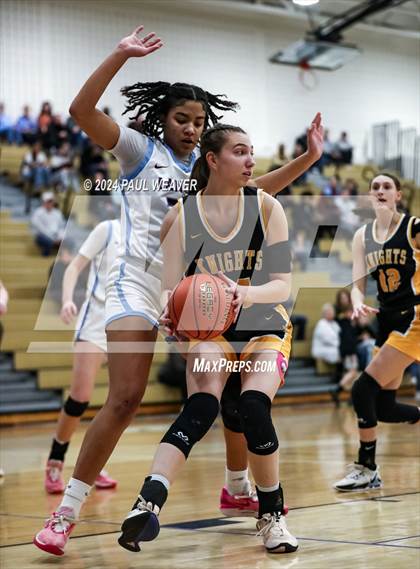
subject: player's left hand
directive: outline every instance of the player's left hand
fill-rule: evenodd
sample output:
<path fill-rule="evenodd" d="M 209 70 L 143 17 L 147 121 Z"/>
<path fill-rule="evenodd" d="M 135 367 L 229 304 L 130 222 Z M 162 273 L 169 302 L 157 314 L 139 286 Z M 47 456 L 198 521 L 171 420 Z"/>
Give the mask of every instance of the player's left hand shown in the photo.
<path fill-rule="evenodd" d="M 220 271 L 216 275 L 223 280 L 228 286 L 227 292 L 231 293 L 233 296 L 232 304 L 234 308 L 234 323 L 237 319 L 242 306 L 244 304 L 247 290 L 247 287 L 242 286 L 237 284 L 236 282 L 229 278 Z"/>
<path fill-rule="evenodd" d="M 322 124 L 322 120 L 321 113 L 318 112 L 315 116 L 308 131 L 307 136 L 307 145 L 308 149 L 307 152 L 311 159 L 315 162 L 320 159 L 323 153 L 324 137 L 324 128 Z"/>

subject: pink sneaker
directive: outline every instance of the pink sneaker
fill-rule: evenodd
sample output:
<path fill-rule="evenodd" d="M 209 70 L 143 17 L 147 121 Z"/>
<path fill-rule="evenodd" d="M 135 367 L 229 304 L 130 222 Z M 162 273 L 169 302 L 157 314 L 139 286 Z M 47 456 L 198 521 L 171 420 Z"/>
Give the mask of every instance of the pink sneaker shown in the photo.
<path fill-rule="evenodd" d="M 111 489 L 116 487 L 117 485 L 117 481 L 111 478 L 105 470 L 102 470 L 97 477 L 94 483 L 96 489 Z"/>
<path fill-rule="evenodd" d="M 63 467 L 64 463 L 58 460 L 48 460 L 46 467 L 44 486 L 47 493 L 52 494 L 59 494 L 64 492 L 65 486 L 64 480 L 62 474 Z"/>
<path fill-rule="evenodd" d="M 256 492 L 252 490 L 247 494 L 239 495 L 230 495 L 226 487 L 223 487 L 220 498 L 220 510 L 222 514 L 228 517 L 233 517 L 237 516 L 240 517 L 245 516 L 258 517 L 259 504 Z"/>
<path fill-rule="evenodd" d="M 75 518 L 73 509 L 68 507 L 62 507 L 52 514 L 45 524 L 44 529 L 37 533 L 33 540 L 33 543 L 42 550 L 52 554 L 60 556 L 64 554 L 64 549 L 66 544 L 75 525 Z"/>

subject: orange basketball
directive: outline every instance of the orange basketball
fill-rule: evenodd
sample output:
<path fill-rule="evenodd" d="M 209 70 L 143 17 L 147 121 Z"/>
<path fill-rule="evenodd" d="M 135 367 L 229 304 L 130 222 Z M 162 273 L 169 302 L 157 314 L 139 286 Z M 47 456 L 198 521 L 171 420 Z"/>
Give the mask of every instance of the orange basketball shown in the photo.
<path fill-rule="evenodd" d="M 234 311 L 232 303 L 233 295 L 227 292 L 228 285 L 218 277 L 206 274 L 198 274 L 183 279 L 173 291 L 168 304 L 169 315 L 175 327 L 176 332 L 190 339 L 201 340 L 212 339 L 226 331 L 232 323 L 234 318 Z"/>

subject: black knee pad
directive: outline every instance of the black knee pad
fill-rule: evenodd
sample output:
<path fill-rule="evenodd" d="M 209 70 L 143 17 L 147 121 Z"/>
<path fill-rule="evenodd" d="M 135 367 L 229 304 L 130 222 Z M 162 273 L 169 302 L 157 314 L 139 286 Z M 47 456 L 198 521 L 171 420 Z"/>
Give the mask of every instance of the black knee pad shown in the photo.
<path fill-rule="evenodd" d="M 187 458 L 194 444 L 203 438 L 212 425 L 218 414 L 219 410 L 219 404 L 218 400 L 215 396 L 208 393 L 197 393 L 189 397 L 181 413 L 164 436 L 161 442 L 169 443 L 178 448 Z"/>
<path fill-rule="evenodd" d="M 259 455 L 269 455 L 275 452 L 278 448 L 278 441 L 271 417 L 271 400 L 267 395 L 259 391 L 254 390 L 244 391 L 240 397 L 239 404 L 239 410 L 241 418 L 243 430 L 247 441 L 248 450 L 253 453 Z"/>
<path fill-rule="evenodd" d="M 418 422 L 420 418 L 420 412 L 418 407 L 414 405 L 401 404 L 396 401 L 396 390 L 381 390 L 377 398 L 377 416 L 379 421 L 389 423 L 403 423 L 405 422 L 413 424 Z"/>
<path fill-rule="evenodd" d="M 358 419 L 358 425 L 360 429 L 374 428 L 377 424 L 377 418 L 376 405 L 377 397 L 382 388 L 380 386 L 375 379 L 365 372 L 363 372 L 353 385 L 352 390 L 352 396 L 353 406 Z"/>
<path fill-rule="evenodd" d="M 66 414 L 73 417 L 78 417 L 82 416 L 89 404 L 89 401 L 85 402 L 80 402 L 73 399 L 69 396 L 65 403 L 63 408 Z"/>
<path fill-rule="evenodd" d="M 221 413 L 224 425 L 230 431 L 237 433 L 243 433 L 243 431 L 239 409 L 239 401 L 241 390 L 241 377 L 239 371 L 231 374 L 228 379 L 225 387 L 223 391 L 220 404 L 221 408 Z"/>

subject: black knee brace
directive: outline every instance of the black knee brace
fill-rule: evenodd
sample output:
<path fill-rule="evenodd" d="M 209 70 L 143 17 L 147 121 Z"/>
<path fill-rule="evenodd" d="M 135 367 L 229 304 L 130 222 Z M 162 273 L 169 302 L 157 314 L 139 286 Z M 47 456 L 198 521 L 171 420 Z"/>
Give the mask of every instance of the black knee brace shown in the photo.
<path fill-rule="evenodd" d="M 240 397 L 239 404 L 239 410 L 241 418 L 243 430 L 247 441 L 248 450 L 253 453 L 259 455 L 269 455 L 275 452 L 278 447 L 278 441 L 271 417 L 271 400 L 267 395 L 259 391 L 254 390 L 244 391 Z"/>
<path fill-rule="evenodd" d="M 224 425 L 230 431 L 237 433 L 243 433 L 243 431 L 239 409 L 239 400 L 241 389 L 241 377 L 239 372 L 234 372 L 228 379 L 221 398 L 221 413 Z"/>
<path fill-rule="evenodd" d="M 376 403 L 378 394 L 382 389 L 375 379 L 365 372 L 363 372 L 353 385 L 352 390 L 352 396 L 353 406 L 358 419 L 358 425 L 360 429 L 365 429 L 375 427 L 377 423 Z"/>
<path fill-rule="evenodd" d="M 218 400 L 215 396 L 208 393 L 197 393 L 190 396 L 184 406 L 183 410 L 164 436 L 161 442 L 169 443 L 178 448 L 187 458 L 194 444 L 203 438 L 210 428 L 217 416 L 219 411 L 219 404 Z"/>
<path fill-rule="evenodd" d="M 85 411 L 89 404 L 89 401 L 85 402 L 80 402 L 73 399 L 69 396 L 65 403 L 63 408 L 66 414 L 72 417 L 81 417 Z"/>
<path fill-rule="evenodd" d="M 377 416 L 379 421 L 389 423 L 401 423 L 405 422 L 413 424 L 419 421 L 420 417 L 420 412 L 417 406 L 404 404 L 396 402 L 396 390 L 381 390 L 377 398 Z"/>

